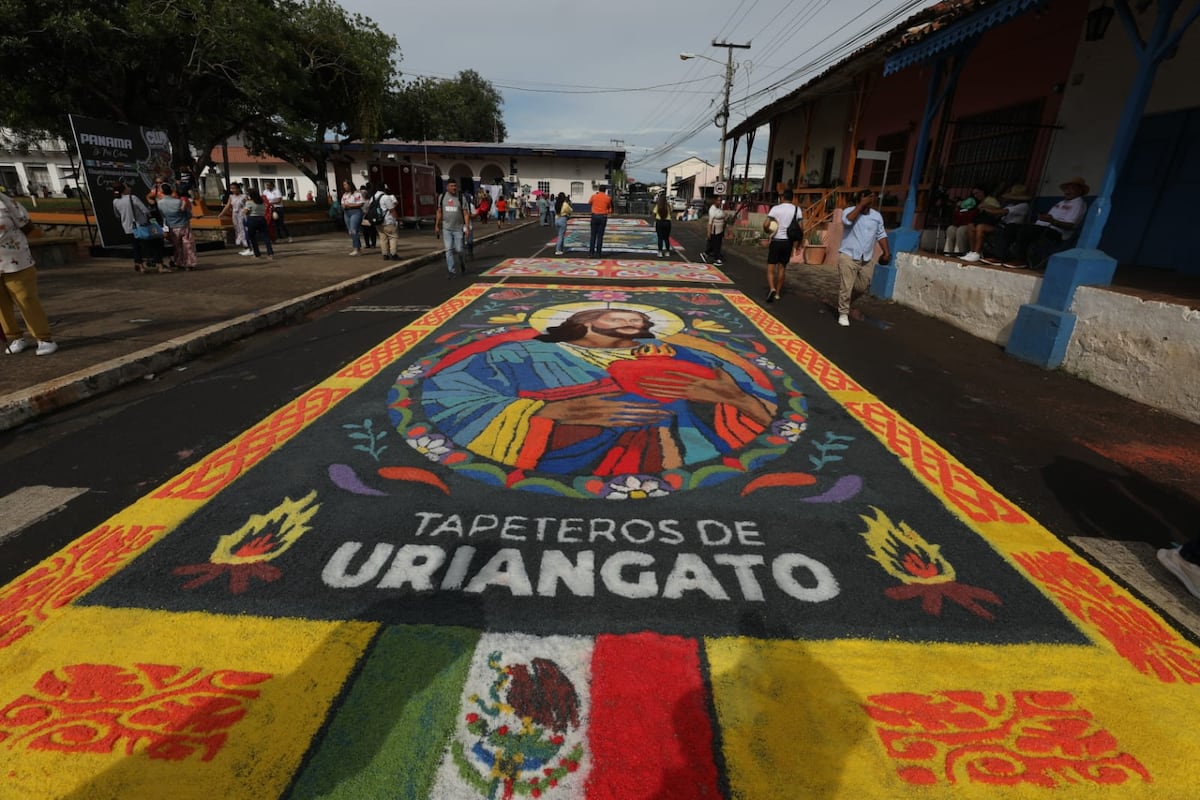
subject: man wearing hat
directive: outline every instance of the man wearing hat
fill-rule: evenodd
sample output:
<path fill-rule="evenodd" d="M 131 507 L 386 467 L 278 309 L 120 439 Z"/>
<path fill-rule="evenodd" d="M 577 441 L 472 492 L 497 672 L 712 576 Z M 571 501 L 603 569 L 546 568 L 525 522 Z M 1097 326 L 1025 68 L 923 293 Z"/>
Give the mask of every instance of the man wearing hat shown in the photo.
<path fill-rule="evenodd" d="M 998 230 L 1006 231 L 1010 227 L 1026 223 L 1030 214 L 1030 198 L 1024 184 L 1014 184 L 1009 190 L 1000 195 L 1001 207 L 996 210 L 995 216 L 981 217 L 977 215 L 976 220 L 969 227 L 970 251 L 964 260 L 996 264 L 1001 262 L 982 257 L 984 241 L 991 232 Z M 1009 237 L 1003 235 L 1003 247 L 996 248 L 1003 254 L 1008 245 Z"/>
<path fill-rule="evenodd" d="M 1039 214 L 1036 222 L 1031 225 L 1015 226 L 1016 241 L 1013 250 L 1013 263 L 1005 263 L 1009 267 L 1024 268 L 1034 261 L 1033 266 L 1040 266 L 1043 259 L 1063 248 L 1064 244 L 1076 236 L 1087 211 L 1087 203 L 1083 198 L 1091 189 L 1082 177 L 1075 176 L 1064 181 L 1060 186 L 1064 196 L 1048 213 Z"/>

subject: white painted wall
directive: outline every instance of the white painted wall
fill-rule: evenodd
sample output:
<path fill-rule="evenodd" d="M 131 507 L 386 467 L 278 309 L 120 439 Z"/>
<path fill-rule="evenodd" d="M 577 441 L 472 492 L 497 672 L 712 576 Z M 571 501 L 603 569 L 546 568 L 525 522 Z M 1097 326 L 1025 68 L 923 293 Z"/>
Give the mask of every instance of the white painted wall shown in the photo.
<path fill-rule="evenodd" d="M 1080 287 L 1076 292 L 1072 310 L 1078 319 L 1062 368 L 1085 380 L 1142 403 L 1167 410 L 1200 424 L 1200 312 L 1183 306 L 1153 301 L 1091 287 Z"/>
<path fill-rule="evenodd" d="M 1096 190 L 1102 178 L 1123 105 L 1136 70 L 1136 64 L 1131 43 L 1119 19 L 1114 17 L 1103 40 L 1096 42 L 1083 41 L 1082 29 L 1070 77 L 1065 87 L 1058 122 L 1063 128 L 1056 134 L 1041 186 L 1035 194 L 1053 196 L 1059 195 L 1058 183 L 1069 176 L 1082 175 Z M 1195 76 L 1200 73 L 1200 23 L 1193 23 L 1181 40 L 1176 57 L 1161 64 L 1144 113 L 1151 114 L 1200 106 L 1200 93 L 1197 89 Z M 1157 5 L 1151 5 L 1145 13 L 1137 16 L 1144 37 L 1153 25 Z M 1175 27 L 1188 11 L 1187 3 L 1176 14 Z M 1100 0 L 1093 0 L 1092 7 L 1100 6 Z"/>
<path fill-rule="evenodd" d="M 674 194 L 673 186 L 678 181 L 689 178 L 712 166 L 700 158 L 690 156 L 690 158 L 667 167 L 665 184 L 668 193 Z"/>

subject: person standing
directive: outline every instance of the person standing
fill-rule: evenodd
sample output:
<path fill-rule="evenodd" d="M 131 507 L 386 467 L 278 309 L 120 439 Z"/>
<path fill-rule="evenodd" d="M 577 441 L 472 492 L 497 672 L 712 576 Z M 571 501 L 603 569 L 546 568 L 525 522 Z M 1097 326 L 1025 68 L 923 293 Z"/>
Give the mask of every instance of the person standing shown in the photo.
<path fill-rule="evenodd" d="M 285 214 L 282 193 L 277 189 L 274 181 L 268 180 L 264 182 L 263 197 L 269 203 L 277 239 L 285 238 L 289 244 L 293 241 L 285 222 Z"/>
<path fill-rule="evenodd" d="M 598 258 L 602 257 L 603 241 L 609 215 L 612 211 L 612 200 L 605 190 L 608 187 L 602 186 L 590 197 L 590 207 L 591 211 L 590 226 L 589 256 Z"/>
<path fill-rule="evenodd" d="M 398 260 L 399 220 L 396 211 L 398 204 L 397 198 L 390 191 L 389 187 L 384 184 L 377 201 L 379 209 L 382 213 L 382 221 L 379 227 L 379 232 L 382 244 L 382 260 Z"/>
<path fill-rule="evenodd" d="M 189 271 L 195 270 L 197 266 L 197 254 L 191 223 L 192 216 L 190 200 L 180 195 L 177 188 L 169 183 L 164 183 L 161 188 L 163 196 L 158 200 L 158 206 L 163 218 L 166 234 L 172 245 L 173 252 L 172 265 L 177 268 Z"/>
<path fill-rule="evenodd" d="M 660 258 L 666 258 L 670 256 L 670 238 L 672 227 L 672 210 L 666 196 L 665 192 L 659 192 L 653 211 L 657 241 L 658 254 Z"/>
<path fill-rule="evenodd" d="M 362 187 L 364 202 L 362 211 L 361 228 L 362 242 L 364 247 L 369 249 L 378 247 L 378 231 L 376 227 L 377 216 L 375 207 L 381 193 L 374 184 L 368 183 Z"/>
<path fill-rule="evenodd" d="M 218 213 L 218 218 L 230 214 L 235 233 L 235 244 L 243 248 L 238 254 L 245 256 L 253 255 L 246 237 L 245 226 L 245 217 L 242 211 L 245 200 L 241 183 L 235 182 L 230 184 L 230 190 L 224 206 Z"/>
<path fill-rule="evenodd" d="M 573 210 L 565 193 L 560 192 L 555 199 L 554 210 L 556 217 L 556 224 L 558 235 L 556 245 L 555 255 L 565 255 L 565 241 L 567 224 Z"/>
<path fill-rule="evenodd" d="M 883 217 L 873 206 L 878 196 L 871 190 L 866 189 L 859 191 L 856 205 L 844 209 L 842 214 L 843 236 L 839 252 L 838 266 L 840 279 L 838 301 L 838 324 L 844 327 L 849 325 L 849 315 L 850 307 L 857 295 L 863 294 L 869 288 L 874 269 L 875 263 L 886 264 L 890 261 L 890 251 Z M 874 254 L 877 243 L 883 249 L 877 263 Z"/>
<path fill-rule="evenodd" d="M 150 209 L 140 198 L 133 196 L 131 184 L 121 182 L 118 186 L 118 195 L 113 201 L 113 210 L 121 224 L 123 230 L 129 238 L 133 259 L 133 269 L 139 273 L 171 271 L 161 265 L 163 246 L 161 238 L 139 239 L 134 235 L 136 227 L 148 226 L 153 216 Z"/>
<path fill-rule="evenodd" d="M 361 242 L 360 235 L 363 213 L 364 199 L 362 193 L 348 180 L 343 180 L 342 185 L 342 194 L 340 199 L 345 225 L 352 242 L 352 249 L 348 255 L 357 257 L 361 251 Z"/>
<path fill-rule="evenodd" d="M 14 307 L 19 309 L 26 325 L 37 341 L 36 356 L 52 355 L 58 348 L 51 335 L 49 322 L 40 300 L 37 283 L 37 268 L 24 230 L 31 225 L 28 212 L 5 194 L 0 193 L 0 321 L 5 339 L 3 351 L 7 354 L 17 354 L 30 347 L 24 332 L 17 324 Z"/>
<path fill-rule="evenodd" d="M 549 203 L 545 193 L 538 194 L 536 203 L 539 217 L 539 226 L 547 226 L 547 210 Z"/>
<path fill-rule="evenodd" d="M 470 236 L 471 226 L 471 218 L 466 199 L 458 193 L 458 184 L 453 178 L 446 183 L 446 191 L 440 196 L 435 218 L 435 234 L 440 233 L 442 237 L 446 255 L 448 279 L 452 279 L 457 274 L 466 275 L 466 269 L 463 250 L 465 237 Z"/>
<path fill-rule="evenodd" d="M 763 228 L 770 236 L 767 260 L 768 293 L 766 298 L 768 303 L 778 300 L 783 293 L 786 276 L 786 267 L 792 256 L 793 244 L 788 238 L 787 229 L 794 222 L 798 223 L 803 219 L 799 208 L 793 201 L 793 193 L 791 189 L 784 189 L 781 202 L 771 208 L 763 224 Z"/>
<path fill-rule="evenodd" d="M 502 194 L 497 197 L 495 206 L 496 210 L 497 228 L 499 229 L 503 227 L 503 223 L 506 221 L 508 213 L 508 202 L 505 196 Z"/>
<path fill-rule="evenodd" d="M 701 255 L 702 260 L 706 262 L 710 261 L 717 266 L 723 266 L 722 254 L 726 217 L 723 198 L 718 196 L 709 208 L 707 218 L 707 225 L 708 237 L 706 249 Z"/>
<path fill-rule="evenodd" d="M 259 258 L 260 254 L 258 241 L 260 236 L 265 243 L 267 261 L 273 260 L 273 250 L 266 219 L 266 202 L 257 188 L 251 186 L 243 207 L 243 212 L 246 218 L 246 226 L 247 234 L 252 250 L 254 258 Z"/>

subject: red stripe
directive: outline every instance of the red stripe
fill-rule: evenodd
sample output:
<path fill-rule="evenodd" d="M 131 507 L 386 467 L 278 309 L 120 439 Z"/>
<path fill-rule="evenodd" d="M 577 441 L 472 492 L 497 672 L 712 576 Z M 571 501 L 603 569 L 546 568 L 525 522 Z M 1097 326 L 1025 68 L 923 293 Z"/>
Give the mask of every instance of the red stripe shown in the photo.
<path fill-rule="evenodd" d="M 588 800 L 682 800 L 719 798 L 717 770 L 713 758 L 713 738 L 706 697 L 709 692 L 702 678 L 697 640 L 646 633 L 623 636 L 601 636 L 596 639 L 593 657 L 589 733 L 592 765 L 587 783 Z"/>

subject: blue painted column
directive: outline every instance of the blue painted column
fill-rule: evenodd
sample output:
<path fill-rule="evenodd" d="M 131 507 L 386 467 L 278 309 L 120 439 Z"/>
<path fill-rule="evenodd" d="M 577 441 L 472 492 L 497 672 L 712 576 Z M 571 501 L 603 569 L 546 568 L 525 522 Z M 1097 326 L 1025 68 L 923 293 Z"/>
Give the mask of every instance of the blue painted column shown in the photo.
<path fill-rule="evenodd" d="M 1076 288 L 1083 285 L 1110 286 L 1117 264 L 1116 260 L 1099 250 L 1098 245 L 1111 210 L 1111 198 L 1140 122 L 1161 60 L 1200 12 L 1199 3 L 1176 31 L 1170 32 L 1170 24 L 1181 0 L 1158 0 L 1158 14 L 1149 39 L 1143 44 L 1127 0 L 1116 0 L 1117 14 L 1133 42 L 1138 68 L 1127 96 L 1106 167 L 1100 192 L 1089 208 L 1076 247 L 1054 255 L 1048 260 L 1045 276 L 1036 303 L 1023 305 L 1019 310 L 1006 349 L 1009 354 L 1021 360 L 1052 370 L 1062 364 L 1076 323 L 1076 316 L 1070 312 Z"/>

